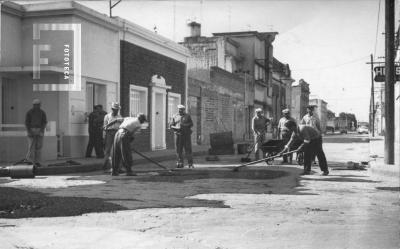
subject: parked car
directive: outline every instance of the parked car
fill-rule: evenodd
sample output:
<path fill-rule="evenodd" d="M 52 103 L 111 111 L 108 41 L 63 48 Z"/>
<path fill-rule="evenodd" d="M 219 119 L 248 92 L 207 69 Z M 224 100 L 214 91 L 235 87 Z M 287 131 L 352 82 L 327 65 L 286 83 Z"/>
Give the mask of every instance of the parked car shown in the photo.
<path fill-rule="evenodd" d="M 368 134 L 369 132 L 368 127 L 364 126 L 360 126 L 359 128 L 358 126 L 357 133 L 360 134 Z"/>

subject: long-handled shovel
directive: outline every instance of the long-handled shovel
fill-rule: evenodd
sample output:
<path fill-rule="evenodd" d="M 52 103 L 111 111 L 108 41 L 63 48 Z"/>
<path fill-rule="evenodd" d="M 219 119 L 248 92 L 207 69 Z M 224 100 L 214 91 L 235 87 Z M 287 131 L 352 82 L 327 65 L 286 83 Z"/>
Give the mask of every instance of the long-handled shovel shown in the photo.
<path fill-rule="evenodd" d="M 251 159 L 249 157 L 250 155 L 253 151 L 257 143 L 254 143 L 251 148 L 251 150 L 250 150 L 245 158 L 241 158 L 241 162 L 251 162 Z"/>
<path fill-rule="evenodd" d="M 282 157 L 282 156 L 291 154 L 295 152 L 297 152 L 297 150 L 292 150 L 294 151 L 291 151 L 284 153 L 279 154 L 269 157 L 258 160 L 251 162 L 240 165 L 234 168 L 233 171 L 235 172 L 239 171 L 240 168 L 245 167 L 249 165 L 255 164 L 263 161 L 270 160 L 275 158 Z"/>
<path fill-rule="evenodd" d="M 132 150 L 142 157 L 156 165 L 161 168 L 162 168 L 167 171 L 167 172 L 172 173 L 172 170 L 162 165 L 156 161 L 146 156 L 133 148 L 132 149 Z"/>

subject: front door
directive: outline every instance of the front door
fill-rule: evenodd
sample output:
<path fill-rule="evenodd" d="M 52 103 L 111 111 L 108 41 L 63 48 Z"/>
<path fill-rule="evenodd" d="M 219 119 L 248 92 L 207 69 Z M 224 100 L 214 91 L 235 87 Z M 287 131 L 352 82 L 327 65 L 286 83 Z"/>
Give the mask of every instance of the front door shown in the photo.
<path fill-rule="evenodd" d="M 17 86 L 15 81 L 7 78 L 3 78 L 2 81 L 1 87 L 2 87 L 1 91 L 2 95 L 1 97 L 2 101 L 1 105 L 2 107 L 2 123 L 5 124 L 17 124 L 18 122 L 18 115 L 20 115 L 18 107 L 18 99 L 15 97 L 17 93 Z"/>
<path fill-rule="evenodd" d="M 153 132 L 154 136 L 154 149 L 156 150 L 165 149 L 165 99 L 165 95 L 156 92 L 154 96 L 155 98 L 154 109 L 153 113 L 154 117 L 154 128 Z"/>

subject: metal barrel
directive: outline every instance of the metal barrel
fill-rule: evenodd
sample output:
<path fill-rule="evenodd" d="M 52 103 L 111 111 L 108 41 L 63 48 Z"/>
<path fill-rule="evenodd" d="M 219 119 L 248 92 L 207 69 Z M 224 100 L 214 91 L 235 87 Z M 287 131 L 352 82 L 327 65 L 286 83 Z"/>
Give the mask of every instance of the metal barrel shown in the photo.
<path fill-rule="evenodd" d="M 34 178 L 36 169 L 34 165 L 14 165 L 16 166 L 12 166 L 8 167 L 9 171 L 9 176 L 14 179 L 19 178 Z"/>
<path fill-rule="evenodd" d="M 10 175 L 9 170 L 9 168 L 7 167 L 0 167 L 0 177 L 8 177 Z"/>

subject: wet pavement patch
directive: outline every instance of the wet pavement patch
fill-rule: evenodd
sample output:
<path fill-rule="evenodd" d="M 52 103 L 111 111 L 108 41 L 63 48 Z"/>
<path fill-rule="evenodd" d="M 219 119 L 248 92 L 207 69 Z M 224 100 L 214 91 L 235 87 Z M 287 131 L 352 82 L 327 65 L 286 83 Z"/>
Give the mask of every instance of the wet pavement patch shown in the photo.
<path fill-rule="evenodd" d="M 0 194 L 1 198 L 0 207 L 0 218 L 16 218 L 41 217 L 74 216 L 92 212 L 107 212 L 127 209 L 122 206 L 107 202 L 103 199 L 97 198 L 75 197 L 62 197 L 50 196 L 46 194 L 38 192 L 28 191 L 20 189 L 4 187 L 0 187 Z"/>
<path fill-rule="evenodd" d="M 252 180 L 273 179 L 290 175 L 286 172 L 277 170 L 255 169 L 243 169 L 237 172 L 233 172 L 232 168 L 218 169 L 212 169 L 208 168 L 209 169 L 181 170 L 173 171 L 173 173 L 164 175 L 162 174 L 158 175 L 141 177 L 136 179 L 138 181 L 161 182 L 165 182 L 184 183 L 185 181 L 207 179 L 243 179 Z"/>
<path fill-rule="evenodd" d="M 389 191 L 400 192 L 400 187 L 376 187 L 376 189 L 381 190 Z"/>

